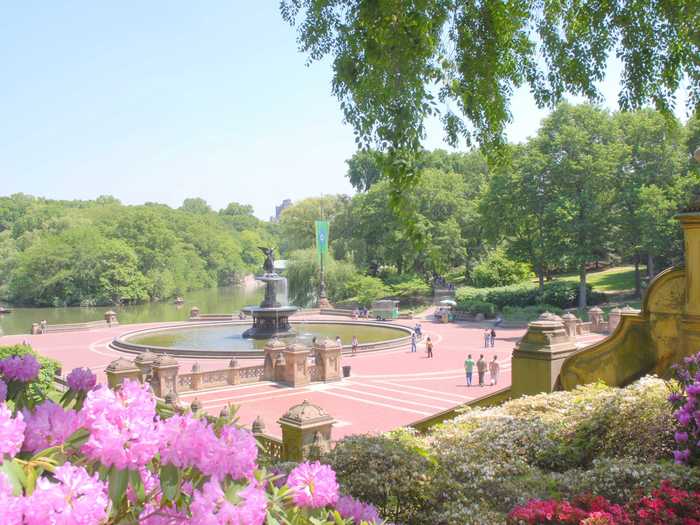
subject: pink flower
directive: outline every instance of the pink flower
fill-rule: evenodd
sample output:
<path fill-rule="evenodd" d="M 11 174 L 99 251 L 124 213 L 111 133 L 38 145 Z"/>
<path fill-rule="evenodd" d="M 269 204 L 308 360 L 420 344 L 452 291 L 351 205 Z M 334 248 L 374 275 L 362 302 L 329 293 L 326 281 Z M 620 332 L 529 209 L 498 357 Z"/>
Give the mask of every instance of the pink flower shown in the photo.
<path fill-rule="evenodd" d="M 221 481 L 228 475 L 233 479 L 252 478 L 256 463 L 258 450 L 257 443 L 253 435 L 247 430 L 238 428 L 233 425 L 228 425 L 222 428 L 220 436 L 213 447 L 200 469 L 204 473 L 210 475 Z"/>
<path fill-rule="evenodd" d="M 0 380 L 0 403 L 6 401 L 7 395 L 7 385 L 1 378 Z"/>
<path fill-rule="evenodd" d="M 143 511 L 141 513 L 138 521 L 139 525 L 190 525 L 190 521 L 185 513 L 179 511 L 175 508 L 171 506 L 160 508 L 151 504 L 146 504 Z"/>
<path fill-rule="evenodd" d="M 68 375 L 66 379 L 69 388 L 74 391 L 78 392 L 87 392 L 93 389 L 97 383 L 96 376 L 89 368 L 74 368 Z"/>
<path fill-rule="evenodd" d="M 64 443 L 80 426 L 78 414 L 73 410 L 66 410 L 48 399 L 35 408 L 33 414 L 25 409 L 23 413 L 26 424 L 25 437 L 22 449 L 31 452 L 35 452 L 46 448 Z"/>
<path fill-rule="evenodd" d="M 104 522 L 108 515 L 109 500 L 106 493 L 106 484 L 100 481 L 97 474 L 91 477 L 83 467 L 75 467 L 67 463 L 55 469 L 55 477 L 60 483 L 53 483 L 45 478 L 40 478 L 37 482 L 37 488 L 29 499 L 25 511 L 26 525 L 46 525 L 50 524 L 71 525 L 98 525 Z"/>
<path fill-rule="evenodd" d="M 227 500 L 219 482 L 214 479 L 205 484 L 202 491 L 196 491 L 190 508 L 192 513 L 191 525 L 262 525 L 266 519 L 267 500 L 264 490 L 255 484 L 251 484 L 237 493 L 237 498 L 242 498 L 242 502 L 236 505 Z"/>
<path fill-rule="evenodd" d="M 20 496 L 16 497 L 13 494 L 12 485 L 4 473 L 0 472 L 0 515 L 3 519 L 2 523 L 9 525 L 22 525 L 25 503 L 24 498 Z"/>
<path fill-rule="evenodd" d="M 343 519 L 352 518 L 354 523 L 358 524 L 363 521 L 373 524 L 380 524 L 382 521 L 376 508 L 370 504 L 366 504 L 359 500 L 349 496 L 340 496 L 336 504 L 336 509 Z"/>
<path fill-rule="evenodd" d="M 171 464 L 179 468 L 196 467 L 204 473 L 205 466 L 217 461 L 219 458 L 211 458 L 212 454 L 218 450 L 218 440 L 212 428 L 203 420 L 191 417 L 191 415 L 175 415 L 159 423 L 159 433 L 161 437 L 160 450 L 161 464 Z"/>
<path fill-rule="evenodd" d="M 13 356 L 0 360 L 0 373 L 4 376 L 6 380 L 13 381 L 30 382 L 36 378 L 41 367 L 34 356 L 30 354 L 26 354 L 22 356 Z"/>
<path fill-rule="evenodd" d="M 20 412 L 13 419 L 11 412 L 3 402 L 0 406 L 0 461 L 5 454 L 11 458 L 19 452 L 24 440 L 24 433 L 26 425 Z"/>
<path fill-rule="evenodd" d="M 287 485 L 293 492 L 293 500 L 295 504 L 301 507 L 319 508 L 335 504 L 338 499 L 338 485 L 336 481 L 335 472 L 327 465 L 322 465 L 317 461 L 313 463 L 306 462 L 299 465 L 291 471 L 287 480 Z"/>
<path fill-rule="evenodd" d="M 91 459 L 100 461 L 104 466 L 135 470 L 147 464 L 158 452 L 160 441 L 158 429 L 155 422 L 155 399 L 146 385 L 142 385 L 137 381 L 125 380 L 120 389 L 115 392 L 104 386 L 89 391 L 81 414 L 85 420 L 85 425 L 90 431 L 90 437 L 81 450 Z"/>

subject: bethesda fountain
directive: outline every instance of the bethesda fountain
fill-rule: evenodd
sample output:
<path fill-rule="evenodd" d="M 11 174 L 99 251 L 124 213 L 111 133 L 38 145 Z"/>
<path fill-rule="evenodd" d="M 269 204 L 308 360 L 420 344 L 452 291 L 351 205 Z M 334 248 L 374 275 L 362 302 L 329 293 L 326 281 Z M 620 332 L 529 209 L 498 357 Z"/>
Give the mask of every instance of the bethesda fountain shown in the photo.
<path fill-rule="evenodd" d="M 258 247 L 266 256 L 263 266 L 264 274 L 255 278 L 265 284 L 265 293 L 264 298 L 260 306 L 248 306 L 241 310 L 247 315 L 251 315 L 253 319 L 253 326 L 241 334 L 244 338 L 267 339 L 274 337 L 286 337 L 296 335 L 287 318 L 297 311 L 297 306 L 283 305 L 279 300 L 280 295 L 286 295 L 286 279 L 274 273 L 274 248 Z"/>

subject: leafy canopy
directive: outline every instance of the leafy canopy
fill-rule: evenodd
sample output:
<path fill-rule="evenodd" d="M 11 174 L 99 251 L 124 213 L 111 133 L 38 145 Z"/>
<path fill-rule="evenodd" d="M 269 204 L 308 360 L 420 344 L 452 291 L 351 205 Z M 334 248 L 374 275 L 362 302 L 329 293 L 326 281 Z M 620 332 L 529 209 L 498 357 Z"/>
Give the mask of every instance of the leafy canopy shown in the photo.
<path fill-rule="evenodd" d="M 299 48 L 314 62 L 329 55 L 333 65 L 332 92 L 338 99 L 346 121 L 352 125 L 358 146 L 388 152 L 381 167 L 389 176 L 396 195 L 414 179 L 416 157 L 425 134 L 425 119 L 434 115 L 442 120 L 449 144 L 456 145 L 461 138 L 490 146 L 502 144 L 505 124 L 510 120 L 510 99 L 515 89 L 527 84 L 539 106 L 554 106 L 567 92 L 594 100 L 602 98 L 597 83 L 604 78 L 608 59 L 613 49 L 622 64 L 622 84 L 618 101 L 622 110 L 639 108 L 648 103 L 667 113 L 674 106 L 674 95 L 685 75 L 689 81 L 689 106 L 696 107 L 700 101 L 700 13 L 696 0 L 476 0 L 468 3 L 451 0 L 281 0 L 281 14 L 286 21 L 297 28 Z"/>

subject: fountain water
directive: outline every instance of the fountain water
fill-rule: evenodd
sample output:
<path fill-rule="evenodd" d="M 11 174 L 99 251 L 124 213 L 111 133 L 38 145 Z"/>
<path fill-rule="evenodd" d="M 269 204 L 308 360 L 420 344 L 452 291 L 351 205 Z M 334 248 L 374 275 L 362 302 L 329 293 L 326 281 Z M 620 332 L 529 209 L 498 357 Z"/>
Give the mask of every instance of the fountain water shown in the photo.
<path fill-rule="evenodd" d="M 297 307 L 287 305 L 287 280 L 274 272 L 274 248 L 260 248 L 266 256 L 263 268 L 265 273 L 255 279 L 265 283 L 265 296 L 259 307 L 251 306 L 243 308 L 243 312 L 253 317 L 253 326 L 242 334 L 245 338 L 266 339 L 274 337 L 284 337 L 296 335 L 291 327 L 288 319 L 290 315 L 297 311 Z"/>

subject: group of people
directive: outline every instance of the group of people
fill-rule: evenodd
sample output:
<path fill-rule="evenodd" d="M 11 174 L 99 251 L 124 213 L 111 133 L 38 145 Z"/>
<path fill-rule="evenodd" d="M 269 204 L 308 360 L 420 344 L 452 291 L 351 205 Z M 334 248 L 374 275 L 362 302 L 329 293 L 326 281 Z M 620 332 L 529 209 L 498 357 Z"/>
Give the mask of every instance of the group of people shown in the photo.
<path fill-rule="evenodd" d="M 490 376 L 490 385 L 497 385 L 500 368 L 496 355 L 493 356 L 493 360 L 487 363 L 482 353 L 478 361 L 474 361 L 470 353 L 464 363 L 467 385 L 467 387 L 472 387 L 473 373 L 475 366 L 478 374 L 478 386 L 485 386 L 485 376 L 488 368 Z"/>
<path fill-rule="evenodd" d="M 486 328 L 484 334 L 484 347 L 486 348 L 490 347 L 494 347 L 495 345 L 496 334 L 495 329 L 491 328 L 492 329 Z"/>
<path fill-rule="evenodd" d="M 363 307 L 361 308 L 355 308 L 353 311 L 353 319 L 357 320 L 359 318 L 368 318 L 369 316 L 369 311 L 367 308 Z"/>
<path fill-rule="evenodd" d="M 354 356 L 356 355 L 359 344 L 359 341 L 356 335 L 353 335 L 351 341 L 351 355 Z M 335 337 L 335 342 L 338 347 L 342 348 L 342 341 L 339 335 Z M 315 336 L 312 341 L 312 344 L 315 344 L 316 340 Z"/>

